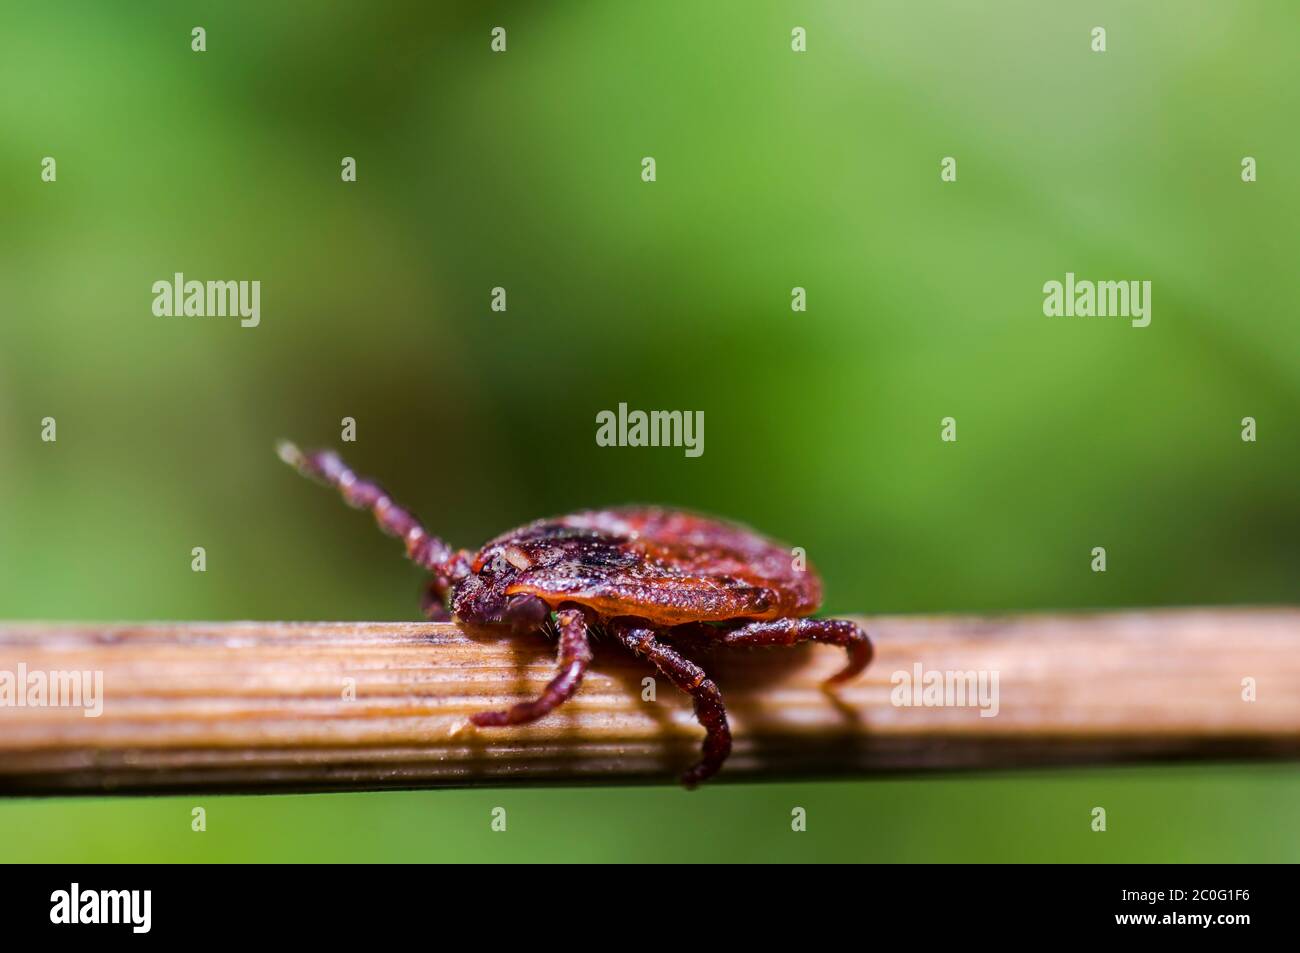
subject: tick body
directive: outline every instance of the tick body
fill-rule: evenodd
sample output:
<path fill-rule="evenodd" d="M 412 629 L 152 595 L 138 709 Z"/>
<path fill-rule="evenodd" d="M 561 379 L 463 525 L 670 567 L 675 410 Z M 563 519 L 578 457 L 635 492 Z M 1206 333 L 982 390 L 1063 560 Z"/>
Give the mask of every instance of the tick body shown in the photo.
<path fill-rule="evenodd" d="M 558 637 L 556 673 L 539 697 L 504 710 L 479 713 L 470 720 L 479 727 L 519 725 L 537 720 L 571 697 L 578 689 L 592 657 L 587 634 L 598 625 L 633 653 L 649 661 L 675 686 L 692 697 L 697 718 L 706 731 L 702 757 L 681 779 L 691 787 L 716 773 L 730 753 L 731 739 L 724 702 L 717 686 L 686 653 L 703 641 L 727 647 L 780 646 L 812 641 L 842 646 L 848 653 L 848 665 L 825 683 L 831 688 L 854 677 L 870 663 L 873 648 L 866 634 L 852 621 L 807 618 L 821 605 L 821 582 L 811 568 L 796 569 L 788 549 L 739 525 L 678 511 L 644 506 L 582 512 L 533 522 L 496 537 L 475 554 L 453 548 L 427 532 L 413 514 L 396 504 L 377 483 L 357 476 L 331 451 L 304 453 L 288 443 L 279 445 L 280 457 L 304 474 L 339 490 L 350 506 L 371 510 L 382 530 L 403 540 L 408 557 L 431 574 L 423 605 L 430 619 L 455 619 L 474 625 L 504 626 L 517 633 L 538 630 L 553 618 Z"/>

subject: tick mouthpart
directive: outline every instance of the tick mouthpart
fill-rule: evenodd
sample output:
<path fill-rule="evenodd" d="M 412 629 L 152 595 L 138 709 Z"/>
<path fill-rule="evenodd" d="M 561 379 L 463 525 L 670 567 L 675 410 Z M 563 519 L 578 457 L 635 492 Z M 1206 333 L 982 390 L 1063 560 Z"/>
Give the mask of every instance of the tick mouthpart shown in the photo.
<path fill-rule="evenodd" d="M 550 607 L 543 599 L 530 594 L 515 594 L 508 597 L 502 611 L 502 620 L 521 628 L 534 628 L 541 624 L 550 614 Z"/>

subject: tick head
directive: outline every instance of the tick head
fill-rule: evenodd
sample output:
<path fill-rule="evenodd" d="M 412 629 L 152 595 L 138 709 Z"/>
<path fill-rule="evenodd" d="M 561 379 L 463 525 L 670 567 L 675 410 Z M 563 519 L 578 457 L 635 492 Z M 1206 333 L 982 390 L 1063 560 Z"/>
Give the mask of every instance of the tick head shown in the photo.
<path fill-rule="evenodd" d="M 500 544 L 487 547 L 478 554 L 471 567 L 472 574 L 458 587 L 453 602 L 453 610 L 458 618 L 473 624 L 509 624 L 520 630 L 536 629 L 549 615 L 550 609 L 546 602 L 536 596 L 518 593 L 510 594 L 508 590 L 522 573 L 533 567 L 533 561 L 523 549 L 512 544 Z"/>

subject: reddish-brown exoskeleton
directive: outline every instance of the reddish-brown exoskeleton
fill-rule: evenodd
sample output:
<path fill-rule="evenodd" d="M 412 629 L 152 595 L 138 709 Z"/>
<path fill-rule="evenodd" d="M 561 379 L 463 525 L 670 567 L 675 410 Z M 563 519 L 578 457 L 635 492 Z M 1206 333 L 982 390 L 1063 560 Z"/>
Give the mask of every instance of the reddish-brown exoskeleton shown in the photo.
<path fill-rule="evenodd" d="M 826 681 L 828 687 L 850 680 L 869 664 L 873 651 L 867 635 L 853 621 L 806 619 L 821 604 L 821 583 L 812 568 L 795 568 L 789 550 L 743 527 L 678 511 L 641 507 L 581 512 L 528 524 L 489 541 L 476 555 L 454 549 L 428 533 L 413 514 L 396 504 L 378 484 L 357 476 L 330 450 L 306 454 L 287 442 L 279 446 L 280 457 L 304 474 L 338 489 L 350 506 L 371 510 L 382 530 L 403 540 L 408 557 L 432 574 L 423 604 L 430 619 L 455 618 L 474 625 L 508 625 L 517 630 L 538 630 L 553 616 L 558 634 L 557 672 L 540 696 L 505 710 L 479 713 L 470 720 L 479 727 L 519 725 L 539 719 L 576 693 L 592 657 L 587 630 L 598 622 L 632 652 L 651 661 L 675 686 L 692 697 L 696 715 L 706 732 L 702 759 L 682 776 L 690 787 L 716 773 L 731 751 L 731 738 L 722 697 L 715 683 L 680 648 L 702 638 L 723 646 L 778 646 L 813 641 L 845 647 L 850 658 L 846 667 Z"/>

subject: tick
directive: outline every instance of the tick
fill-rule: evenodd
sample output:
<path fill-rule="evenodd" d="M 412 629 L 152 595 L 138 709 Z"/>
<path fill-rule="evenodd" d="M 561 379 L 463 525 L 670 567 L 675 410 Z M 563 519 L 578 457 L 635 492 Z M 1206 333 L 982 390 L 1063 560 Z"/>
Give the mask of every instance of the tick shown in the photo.
<path fill-rule="evenodd" d="M 422 603 L 427 618 L 506 627 L 517 633 L 542 629 L 553 619 L 558 638 L 556 674 L 539 696 L 505 710 L 476 713 L 470 721 L 480 727 L 520 725 L 540 719 L 575 694 L 592 659 L 588 633 L 598 625 L 633 653 L 651 662 L 669 681 L 692 698 L 697 719 L 705 730 L 701 760 L 681 776 L 688 788 L 716 774 L 730 753 L 732 739 L 720 689 L 685 651 L 702 640 L 726 647 L 781 646 L 811 641 L 845 647 L 849 663 L 824 683 L 830 689 L 855 677 L 870 663 L 873 648 L 865 632 L 852 621 L 807 618 L 821 603 L 821 583 L 812 568 L 796 568 L 788 549 L 742 526 L 679 511 L 646 506 L 580 512 L 530 523 L 490 540 L 476 554 L 454 549 L 427 530 L 373 481 L 358 476 L 332 451 L 301 452 L 289 442 L 279 445 L 279 456 L 301 473 L 339 490 L 349 506 L 372 511 L 381 530 L 404 541 L 407 557 L 431 574 Z"/>

